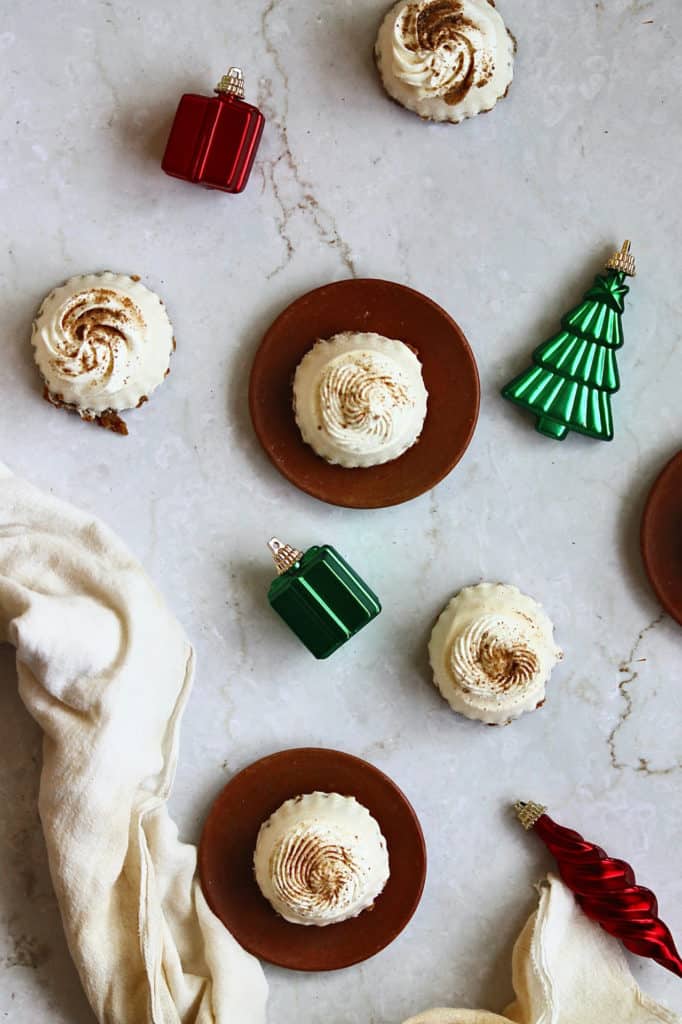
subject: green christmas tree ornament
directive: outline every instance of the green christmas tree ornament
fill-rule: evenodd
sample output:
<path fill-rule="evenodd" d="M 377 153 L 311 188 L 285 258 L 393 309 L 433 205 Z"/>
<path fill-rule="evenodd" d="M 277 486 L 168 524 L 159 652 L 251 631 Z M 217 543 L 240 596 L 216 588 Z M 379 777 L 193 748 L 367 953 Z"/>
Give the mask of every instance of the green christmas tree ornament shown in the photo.
<path fill-rule="evenodd" d="M 532 367 L 510 382 L 502 391 L 503 396 L 537 416 L 536 429 L 545 436 L 562 441 L 571 430 L 599 440 L 609 441 L 614 438 L 610 396 L 619 390 L 620 383 L 615 354 L 624 342 L 621 320 L 629 287 L 625 284 L 626 277 L 635 275 L 635 261 L 630 251 L 630 242 L 626 241 L 619 252 L 608 261 L 605 272 L 599 275 L 581 303 L 562 318 L 560 331 L 534 351 Z"/>
<path fill-rule="evenodd" d="M 268 593 L 268 602 L 316 658 L 321 659 L 327 658 L 381 612 L 381 605 L 378 598 L 354 570 L 333 547 L 328 545 L 314 546 L 304 553 L 272 537 L 268 544 L 279 575 L 271 584 Z"/>

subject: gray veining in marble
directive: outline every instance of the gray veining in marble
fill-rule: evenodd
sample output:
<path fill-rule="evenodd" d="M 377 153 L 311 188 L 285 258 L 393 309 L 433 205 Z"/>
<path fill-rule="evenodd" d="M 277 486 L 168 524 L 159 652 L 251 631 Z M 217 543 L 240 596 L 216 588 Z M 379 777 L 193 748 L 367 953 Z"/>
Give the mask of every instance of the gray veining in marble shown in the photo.
<path fill-rule="evenodd" d="M 500 0 L 499 7 L 519 40 L 517 76 L 509 97 L 493 113 L 457 127 L 428 126 L 384 98 L 370 52 L 384 0 L 252 0 L 190 4 L 99 0 L 0 1 L 0 206 L 5 247 L 0 257 L 0 456 L 19 473 L 106 518 L 143 561 L 193 638 L 199 655 L 196 687 L 185 717 L 172 810 L 186 839 L 196 841 L 208 804 L 232 772 L 271 750 L 304 743 L 339 747 L 368 758 L 396 778 L 418 808 L 430 851 L 430 873 L 423 901 L 408 931 L 379 957 L 340 975 L 300 976 L 269 968 L 272 1020 L 319 1024 L 396 1024 L 428 1004 L 503 1007 L 510 996 L 511 944 L 533 904 L 532 882 L 551 864 L 540 843 L 512 822 L 507 805 L 519 796 L 547 801 L 556 816 L 636 865 L 641 882 L 654 888 L 671 929 L 682 937 L 680 673 L 681 630 L 659 611 L 642 572 L 636 540 L 643 499 L 661 465 L 682 445 L 681 238 L 682 9 L 676 0 L 574 0 L 570 3 Z M 275 314 L 305 289 L 350 275 L 387 277 L 423 290 L 453 313 L 471 340 L 482 373 L 482 416 L 472 446 L 458 469 L 432 493 L 398 509 L 358 513 L 326 507 L 292 489 L 269 465 L 251 433 L 246 401 L 249 366 L 260 337 Z M 136 273 L 166 298 L 179 341 L 172 374 L 149 406 L 130 416 L 127 440 L 91 428 L 42 402 L 28 342 L 32 314 L 43 294 L 70 274 L 108 268 Z M 36 811 L 40 738 L 17 697 L 11 651 L 0 653 L 0 1020 L 87 1024 L 92 1021 L 62 937 Z M 513 582 L 545 604 L 567 656 L 551 680 L 546 707 L 501 731 L 454 717 L 430 685 L 424 649 L 431 623 L 452 591 L 483 578 Z M 496 396 L 625 237 L 631 237 L 640 268 L 627 307 L 613 445 L 572 437 L 561 445 L 540 438 L 528 419 Z M 295 642 L 267 608 L 264 593 L 271 575 L 265 541 L 275 532 L 300 546 L 332 541 L 384 598 L 384 614 L 322 669 Z M 158 166 L 177 99 L 184 90 L 208 92 L 230 62 L 245 67 L 248 97 L 262 107 L 268 123 L 250 188 L 238 199 L 204 191 L 163 176 Z M 682 1012 L 681 982 L 650 962 L 631 959 L 636 978 L 654 996 Z"/>

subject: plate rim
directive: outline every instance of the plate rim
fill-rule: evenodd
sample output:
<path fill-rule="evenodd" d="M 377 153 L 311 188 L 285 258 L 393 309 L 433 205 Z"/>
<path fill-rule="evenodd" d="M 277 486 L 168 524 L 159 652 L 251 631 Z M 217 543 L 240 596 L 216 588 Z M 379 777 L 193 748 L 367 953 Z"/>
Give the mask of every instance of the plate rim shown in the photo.
<path fill-rule="evenodd" d="M 197 867 L 202 892 L 212 912 L 242 948 L 259 959 L 280 968 L 306 973 L 325 973 L 348 968 L 371 959 L 392 944 L 405 929 L 413 917 L 421 902 L 426 882 L 428 867 L 428 854 L 425 837 L 417 814 L 411 802 L 398 784 L 379 768 L 361 757 L 338 749 L 315 746 L 305 746 L 281 749 L 265 755 L 241 769 L 221 788 L 213 800 L 205 817 L 197 852 Z M 301 964 L 293 965 L 243 940 L 222 918 L 211 902 L 211 896 L 204 883 L 206 856 L 205 835 L 210 819 L 216 814 L 225 793 L 246 774 L 254 770 L 265 771 L 278 759 L 308 755 L 345 759 L 364 772 L 368 772 L 396 794 L 413 825 L 413 833 L 420 854 L 418 879 L 402 914 L 399 929 L 389 928 L 385 941 L 371 952 L 343 957 L 327 966 L 308 966 Z M 351 920 L 362 928 L 363 913 Z M 252 879 L 254 891 L 259 893 L 256 881 Z M 290 928 L 304 927 L 291 924 Z M 292 793 L 292 797 L 300 794 Z"/>
<path fill-rule="evenodd" d="M 435 488 L 455 469 L 470 447 L 480 417 L 481 395 L 480 373 L 474 352 L 463 330 L 449 312 L 437 302 L 422 292 L 408 285 L 378 277 L 352 277 L 320 285 L 301 294 L 286 305 L 272 321 L 264 333 L 253 357 L 249 376 L 248 401 L 251 423 L 259 443 L 268 459 L 281 476 L 298 489 L 319 501 L 332 506 L 365 511 L 395 507 L 417 498 Z M 325 496 L 313 485 L 308 485 L 286 472 L 272 455 L 270 443 L 260 427 L 260 418 L 256 400 L 254 378 L 270 336 L 281 322 L 296 305 L 323 291 L 353 287 L 357 285 L 378 285 L 399 290 L 434 308 L 451 326 L 472 370 L 472 380 L 474 387 L 474 400 L 470 426 L 455 458 L 448 460 L 443 469 L 424 486 L 412 492 L 406 497 L 388 501 L 364 502 L 343 499 L 333 500 Z M 376 467 L 354 467 L 345 469 L 345 473 L 354 474 L 359 473 L 366 474 Z M 301 447 L 309 447 L 300 439 Z M 400 458 L 393 461 L 396 466 L 400 463 Z"/>
<path fill-rule="evenodd" d="M 656 477 L 648 493 L 642 516 L 640 530 L 640 546 L 643 563 L 646 575 L 658 601 L 666 613 L 676 622 L 682 626 L 682 608 L 673 605 L 667 595 L 666 591 L 661 587 L 658 575 L 652 570 L 653 558 L 651 547 L 652 521 L 655 515 L 656 508 L 661 499 L 660 490 L 665 484 L 668 476 L 673 476 L 678 471 L 682 478 L 682 448 L 667 461 Z M 682 510 L 682 495 L 679 503 Z"/>

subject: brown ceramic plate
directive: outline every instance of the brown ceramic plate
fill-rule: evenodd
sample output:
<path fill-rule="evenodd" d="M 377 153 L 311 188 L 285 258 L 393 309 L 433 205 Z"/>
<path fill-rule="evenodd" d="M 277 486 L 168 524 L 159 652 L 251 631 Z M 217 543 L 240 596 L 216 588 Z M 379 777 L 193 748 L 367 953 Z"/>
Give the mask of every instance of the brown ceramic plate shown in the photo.
<path fill-rule="evenodd" d="M 682 626 L 682 450 L 667 465 L 653 486 L 644 511 L 641 530 L 641 547 L 645 568 L 661 606 Z"/>
<path fill-rule="evenodd" d="M 420 900 L 426 876 L 426 849 L 419 821 L 407 798 L 387 776 L 367 762 L 338 751 L 314 748 L 302 748 L 283 751 L 261 759 L 234 777 L 222 791 L 211 808 L 205 824 L 199 848 L 199 874 L 209 906 L 246 950 L 273 964 L 300 971 L 326 971 L 347 967 L 373 956 L 393 941 L 408 923 Z M 387 884 L 371 911 L 366 911 L 354 919 L 324 927 L 294 925 L 279 917 L 261 894 L 253 875 L 253 854 L 260 825 L 287 799 L 318 790 L 353 796 L 372 813 L 387 841 L 391 874 Z"/>
<path fill-rule="evenodd" d="M 275 467 L 298 488 L 325 502 L 351 508 L 378 508 L 399 504 L 430 490 L 452 470 L 469 446 L 478 417 L 480 391 L 478 373 L 472 350 L 459 327 L 443 309 L 423 294 L 401 285 L 376 279 L 357 279 L 332 283 L 305 294 L 285 309 L 269 328 L 257 352 L 250 378 L 249 399 L 252 421 L 259 440 Z M 377 467 L 349 469 L 329 464 L 303 442 L 295 422 L 292 405 L 292 381 L 297 364 L 316 341 L 344 331 L 373 332 L 408 343 L 418 354 L 428 395 L 428 411 L 420 440 L 400 458 Z"/>

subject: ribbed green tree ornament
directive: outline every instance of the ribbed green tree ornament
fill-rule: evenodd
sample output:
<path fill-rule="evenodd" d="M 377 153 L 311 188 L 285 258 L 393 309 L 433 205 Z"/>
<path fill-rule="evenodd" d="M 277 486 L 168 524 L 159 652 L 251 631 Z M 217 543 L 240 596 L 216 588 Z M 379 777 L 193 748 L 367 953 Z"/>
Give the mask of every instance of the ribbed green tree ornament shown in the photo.
<path fill-rule="evenodd" d="M 605 273 L 599 275 L 579 306 L 567 313 L 561 321 L 561 330 L 533 352 L 533 365 L 501 390 L 504 397 L 537 415 L 536 429 L 545 436 L 562 441 L 571 429 L 605 442 L 614 439 L 610 396 L 617 392 L 620 385 L 615 353 L 624 343 L 621 319 L 629 289 L 625 283 L 626 277 L 635 275 L 635 261 L 630 251 L 630 242 L 626 241 L 619 252 L 608 261 Z"/>

